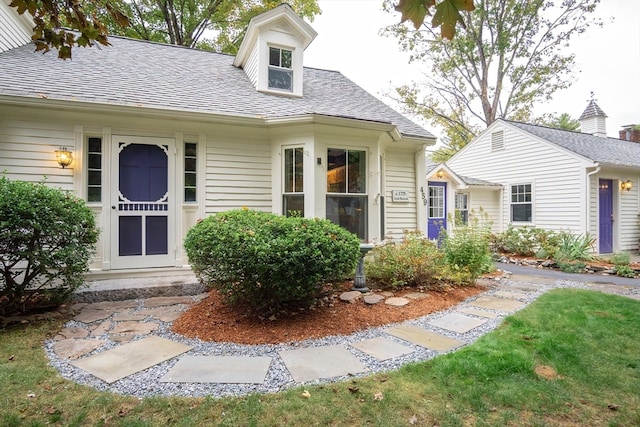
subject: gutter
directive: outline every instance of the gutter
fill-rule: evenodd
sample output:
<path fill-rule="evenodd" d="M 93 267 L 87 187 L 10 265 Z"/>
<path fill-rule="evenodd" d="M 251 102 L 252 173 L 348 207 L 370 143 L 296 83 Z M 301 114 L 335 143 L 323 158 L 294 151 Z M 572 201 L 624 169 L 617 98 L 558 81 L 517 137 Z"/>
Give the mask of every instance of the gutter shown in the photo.
<path fill-rule="evenodd" d="M 588 233 L 590 229 L 590 199 L 591 193 L 590 188 L 590 180 L 592 176 L 601 171 L 601 166 L 597 163 L 595 169 L 587 174 L 586 179 L 587 177 L 586 188 L 586 217 L 585 232 Z"/>

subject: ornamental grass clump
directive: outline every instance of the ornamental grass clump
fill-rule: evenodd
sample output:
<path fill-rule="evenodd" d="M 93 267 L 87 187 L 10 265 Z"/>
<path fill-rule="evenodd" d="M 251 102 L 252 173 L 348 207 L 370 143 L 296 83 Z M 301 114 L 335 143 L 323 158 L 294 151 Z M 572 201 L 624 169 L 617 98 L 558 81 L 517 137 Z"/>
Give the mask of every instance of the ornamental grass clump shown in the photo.
<path fill-rule="evenodd" d="M 278 216 L 274 214 L 245 209 L 239 209 L 220 213 L 210 216 L 193 226 L 187 234 L 184 244 L 192 269 L 203 283 L 219 291 L 229 304 L 244 304 L 255 313 L 261 315 L 278 313 L 295 308 L 304 308 L 312 305 L 321 294 L 325 283 L 352 274 L 360 255 L 358 237 L 328 220 Z"/>
<path fill-rule="evenodd" d="M 72 292 L 84 284 L 84 275 L 87 271 L 99 234 L 93 213 L 82 200 L 66 191 L 49 187 L 44 184 L 10 180 L 3 176 L 0 180 L 0 315 L 7 315 L 58 304 L 68 299 Z"/>

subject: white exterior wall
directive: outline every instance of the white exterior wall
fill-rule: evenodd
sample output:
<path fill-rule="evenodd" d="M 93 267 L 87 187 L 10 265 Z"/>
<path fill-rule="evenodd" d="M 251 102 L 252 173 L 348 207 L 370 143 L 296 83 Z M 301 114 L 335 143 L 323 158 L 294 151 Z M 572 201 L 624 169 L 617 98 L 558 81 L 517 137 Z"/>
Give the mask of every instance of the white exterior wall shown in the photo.
<path fill-rule="evenodd" d="M 491 223 L 491 232 L 499 232 L 502 228 L 503 220 L 500 204 L 502 193 L 500 189 L 495 190 L 485 189 L 472 189 L 469 193 L 468 204 L 470 220 L 476 218 L 481 226 L 487 225 L 487 221 Z M 456 208 L 454 204 L 452 211 Z"/>
<path fill-rule="evenodd" d="M 385 154 L 385 183 L 386 237 L 394 239 L 399 239 L 403 237 L 405 231 L 416 231 L 418 228 L 416 211 L 417 209 L 418 196 L 416 193 L 416 177 L 414 163 L 414 152 L 406 151 L 387 151 Z M 399 190 L 408 191 L 409 195 L 409 201 L 393 201 L 393 190 Z M 422 220 L 426 223 L 426 215 Z"/>
<path fill-rule="evenodd" d="M 619 191 L 620 208 L 619 244 L 619 250 L 634 251 L 638 250 L 640 237 L 640 223 L 639 184 L 638 174 L 631 179 L 633 186 L 630 191 Z"/>
<path fill-rule="evenodd" d="M 447 164 L 458 174 L 505 185 L 502 197 L 502 211 L 499 218 L 491 218 L 504 229 L 510 224 L 510 186 L 517 184 L 532 184 L 533 218 L 531 223 L 517 223 L 513 225 L 524 225 L 553 230 L 569 230 L 575 233 L 583 233 L 586 229 L 586 209 L 585 196 L 586 192 L 585 169 L 587 162 L 559 148 L 503 124 L 498 123 L 451 159 Z M 504 149 L 491 151 L 491 132 L 504 130 Z"/>
<path fill-rule="evenodd" d="M 9 0 L 0 0 L 0 53 L 26 44 L 30 42 L 33 24 L 30 17 L 18 14 L 16 8 L 8 6 Z"/>

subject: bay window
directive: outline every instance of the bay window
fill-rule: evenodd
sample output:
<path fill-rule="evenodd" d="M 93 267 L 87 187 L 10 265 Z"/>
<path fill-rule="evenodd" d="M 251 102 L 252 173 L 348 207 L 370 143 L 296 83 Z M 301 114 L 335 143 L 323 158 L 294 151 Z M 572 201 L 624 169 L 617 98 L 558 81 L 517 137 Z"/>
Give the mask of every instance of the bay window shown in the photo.
<path fill-rule="evenodd" d="M 366 176 L 366 151 L 329 148 L 327 155 L 327 185 L 326 208 L 326 218 L 355 234 L 362 240 L 367 240 L 367 207 Z"/>

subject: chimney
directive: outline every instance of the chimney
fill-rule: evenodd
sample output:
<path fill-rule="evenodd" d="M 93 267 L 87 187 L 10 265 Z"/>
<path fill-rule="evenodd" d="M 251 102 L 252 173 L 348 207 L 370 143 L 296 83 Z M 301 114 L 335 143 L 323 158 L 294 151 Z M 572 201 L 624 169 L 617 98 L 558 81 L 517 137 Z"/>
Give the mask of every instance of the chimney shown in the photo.
<path fill-rule="evenodd" d="M 589 133 L 597 136 L 607 138 L 606 129 L 606 115 L 595 102 L 592 98 L 585 110 L 579 118 L 582 133 Z"/>
<path fill-rule="evenodd" d="M 640 142 L 640 125 L 625 125 L 622 130 L 619 131 L 619 139 L 634 142 Z"/>

